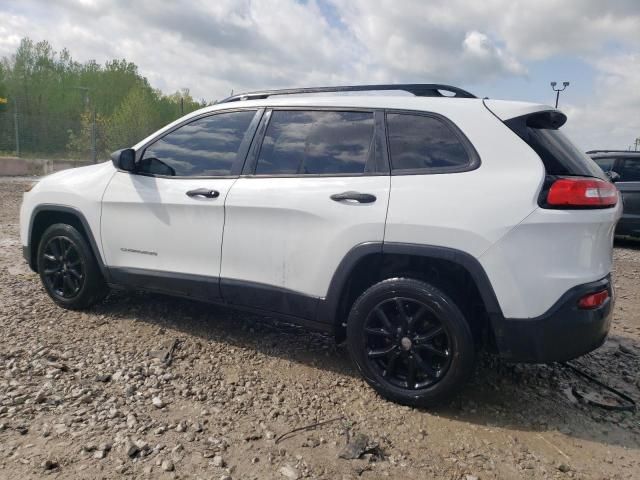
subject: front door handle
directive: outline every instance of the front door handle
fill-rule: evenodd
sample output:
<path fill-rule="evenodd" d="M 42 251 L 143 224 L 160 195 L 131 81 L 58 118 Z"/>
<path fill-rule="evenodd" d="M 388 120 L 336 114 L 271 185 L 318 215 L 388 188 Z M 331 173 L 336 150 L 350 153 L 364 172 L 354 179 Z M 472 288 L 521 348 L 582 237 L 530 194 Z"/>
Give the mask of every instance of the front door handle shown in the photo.
<path fill-rule="evenodd" d="M 186 192 L 186 195 L 190 197 L 199 197 L 212 198 L 216 198 L 219 196 L 219 192 L 215 190 L 204 188 L 200 188 L 192 190 Z"/>
<path fill-rule="evenodd" d="M 331 195 L 330 198 L 335 201 L 341 202 L 342 201 L 354 201 L 360 203 L 372 203 L 376 201 L 376 196 L 366 193 L 361 193 L 353 191 L 350 191 Z"/>

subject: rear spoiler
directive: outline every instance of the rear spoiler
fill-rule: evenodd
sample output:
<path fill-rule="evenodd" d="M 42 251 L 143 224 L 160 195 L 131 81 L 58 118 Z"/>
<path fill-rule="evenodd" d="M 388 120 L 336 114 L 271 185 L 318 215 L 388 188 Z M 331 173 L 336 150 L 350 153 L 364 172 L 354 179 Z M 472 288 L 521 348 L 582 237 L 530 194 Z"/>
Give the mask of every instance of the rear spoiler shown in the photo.
<path fill-rule="evenodd" d="M 491 113 L 503 122 L 514 119 L 524 117 L 531 119 L 528 126 L 536 128 L 551 128 L 556 129 L 562 126 L 566 121 L 567 117 L 560 111 L 548 105 L 523 102 L 496 100 L 484 99 L 483 104 Z"/>

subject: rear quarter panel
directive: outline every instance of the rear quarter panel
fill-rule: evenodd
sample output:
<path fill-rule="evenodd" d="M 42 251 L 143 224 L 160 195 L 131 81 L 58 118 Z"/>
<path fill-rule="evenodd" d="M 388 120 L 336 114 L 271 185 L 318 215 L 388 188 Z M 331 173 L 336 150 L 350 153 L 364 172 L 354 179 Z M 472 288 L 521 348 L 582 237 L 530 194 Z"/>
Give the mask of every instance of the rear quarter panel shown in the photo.
<path fill-rule="evenodd" d="M 475 170 L 458 173 L 412 175 L 392 175 L 391 180 L 391 191 L 385 235 L 385 241 L 416 243 L 454 248 L 478 257 L 528 215 L 537 207 L 537 195 L 544 179 L 544 168 L 537 155 L 479 102 L 465 104 L 458 102 L 449 102 L 436 112 L 453 121 L 474 146 L 480 158 L 480 166 Z"/>

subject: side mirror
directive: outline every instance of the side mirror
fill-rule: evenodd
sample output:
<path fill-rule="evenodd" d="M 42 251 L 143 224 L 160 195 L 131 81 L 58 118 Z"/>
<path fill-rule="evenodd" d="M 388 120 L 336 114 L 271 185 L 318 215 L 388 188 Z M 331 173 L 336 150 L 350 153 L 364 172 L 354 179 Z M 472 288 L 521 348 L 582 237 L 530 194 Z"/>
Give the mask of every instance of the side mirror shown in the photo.
<path fill-rule="evenodd" d="M 121 170 L 132 172 L 135 168 L 135 150 L 129 148 L 115 151 L 111 155 L 111 159 L 115 167 Z"/>
<path fill-rule="evenodd" d="M 620 179 L 620 175 L 616 172 L 612 170 L 605 172 L 606 174 L 612 182 L 615 182 L 619 180 Z"/>

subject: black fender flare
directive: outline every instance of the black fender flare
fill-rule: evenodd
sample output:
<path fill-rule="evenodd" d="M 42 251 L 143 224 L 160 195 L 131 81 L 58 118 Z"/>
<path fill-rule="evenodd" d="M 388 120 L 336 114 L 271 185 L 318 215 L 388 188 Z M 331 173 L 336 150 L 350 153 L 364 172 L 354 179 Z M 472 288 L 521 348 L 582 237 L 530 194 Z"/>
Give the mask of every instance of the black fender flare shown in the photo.
<path fill-rule="evenodd" d="M 76 208 L 64 205 L 54 204 L 40 204 L 35 207 L 31 213 L 29 221 L 27 245 L 25 251 L 25 256 L 32 270 L 36 271 L 35 267 L 36 265 L 35 259 L 36 253 L 33 249 L 38 247 L 32 244 L 32 237 L 35 220 L 39 213 L 46 212 L 62 212 L 73 216 L 78 219 L 84 230 L 94 255 L 102 273 L 107 281 L 109 280 L 109 272 L 102 257 L 93 233 L 86 218 L 82 212 Z"/>
<path fill-rule="evenodd" d="M 475 283 L 489 315 L 494 331 L 499 330 L 504 317 L 491 283 L 484 269 L 477 258 L 466 252 L 456 249 L 438 246 L 407 243 L 387 242 L 365 242 L 354 247 L 348 252 L 340 263 L 333 276 L 325 298 L 320 302 L 317 314 L 317 322 L 330 322 L 337 326 L 341 295 L 355 266 L 366 256 L 373 256 L 383 261 L 385 255 L 409 255 L 449 261 L 462 267 L 468 272 Z"/>

